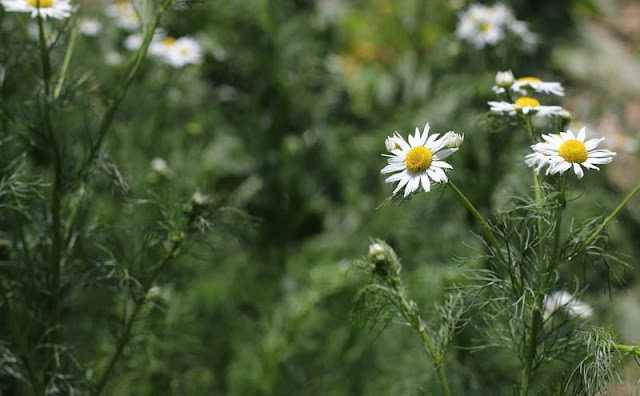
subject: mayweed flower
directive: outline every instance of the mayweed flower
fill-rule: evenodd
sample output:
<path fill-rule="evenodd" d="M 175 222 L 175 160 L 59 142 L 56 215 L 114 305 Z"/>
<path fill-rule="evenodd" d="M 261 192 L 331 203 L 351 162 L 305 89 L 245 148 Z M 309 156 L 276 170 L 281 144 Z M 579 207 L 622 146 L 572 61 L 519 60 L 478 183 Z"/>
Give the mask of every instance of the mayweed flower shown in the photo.
<path fill-rule="evenodd" d="M 570 316 L 585 318 L 592 316 L 593 310 L 588 304 L 576 299 L 570 292 L 563 291 L 553 293 L 549 296 L 545 296 L 544 305 L 544 317 L 548 318 L 560 309 L 565 309 Z"/>
<path fill-rule="evenodd" d="M 102 25 L 99 20 L 95 19 L 89 19 L 85 18 L 80 21 L 79 26 L 79 31 L 83 34 L 87 36 L 91 36 L 92 37 L 97 35 L 102 29 Z"/>
<path fill-rule="evenodd" d="M 460 13 L 460 20 L 456 30 L 456 34 L 460 39 L 468 42 L 480 49 L 488 45 L 495 45 L 505 37 L 505 33 L 512 33 L 522 38 L 525 43 L 532 41 L 533 34 L 528 31 L 525 23 L 516 19 L 511 9 L 505 4 L 499 3 L 491 6 L 477 4 L 472 4 L 467 10 Z"/>
<path fill-rule="evenodd" d="M 123 29 L 130 31 L 138 30 L 141 24 L 140 19 L 133 5 L 128 1 L 119 1 L 115 3 L 107 6 L 106 11 L 107 15 L 115 19 L 116 25 Z"/>
<path fill-rule="evenodd" d="M 368 258 L 373 261 L 377 261 L 384 260 L 385 258 L 385 249 L 383 245 L 379 243 L 372 243 L 369 247 L 368 254 Z"/>
<path fill-rule="evenodd" d="M 36 18 L 39 14 L 45 21 L 48 17 L 55 19 L 61 19 L 68 18 L 73 10 L 70 0 L 0 0 L 0 2 L 7 12 L 27 12 L 31 13 L 31 17 Z"/>
<path fill-rule="evenodd" d="M 515 115 L 517 112 L 526 115 L 530 113 L 545 116 L 559 115 L 563 110 L 561 106 L 547 106 L 541 105 L 539 101 L 530 97 L 521 97 L 514 102 L 516 103 L 511 103 L 503 101 L 489 101 L 490 109 L 491 111 L 496 112 L 506 113 L 510 115 Z"/>
<path fill-rule="evenodd" d="M 517 79 L 511 86 L 512 90 L 523 95 L 527 95 L 527 88 L 529 88 L 536 92 L 540 93 L 544 93 L 551 94 L 559 96 L 564 96 L 564 90 L 561 84 L 557 82 L 546 82 L 536 77 L 523 77 Z"/>
<path fill-rule="evenodd" d="M 171 37 L 167 37 L 161 40 L 152 42 L 149 48 L 150 53 L 159 57 L 167 63 L 174 67 L 179 68 L 189 64 L 196 64 L 200 62 L 202 58 L 202 49 L 200 44 L 195 39 L 188 37 L 183 37 L 176 39 Z"/>
<path fill-rule="evenodd" d="M 426 123 L 422 135 L 417 127 L 414 136 L 409 135 L 407 143 L 396 131 L 395 140 L 399 147 L 392 150 L 392 155 L 382 155 L 388 157 L 388 165 L 381 170 L 382 174 L 397 172 L 387 178 L 385 182 L 390 183 L 399 182 L 392 194 L 394 195 L 404 187 L 404 197 L 408 197 L 413 192 L 417 191 L 421 185 L 425 192 L 430 191 L 431 181 L 438 183 L 446 183 L 448 180 L 444 170 L 454 168 L 442 160 L 460 149 L 446 147 L 451 141 L 444 136 L 438 139 L 439 134 L 428 135 L 430 126 Z"/>
<path fill-rule="evenodd" d="M 493 88 L 493 91 L 498 94 L 502 94 L 508 88 L 517 93 L 526 96 L 528 93 L 527 89 L 532 89 L 534 92 L 541 93 L 551 94 L 559 96 L 564 96 L 564 90 L 561 84 L 557 82 L 546 82 L 536 77 L 523 77 L 514 80 L 513 74 L 510 72 L 498 72 L 496 76 L 496 84 Z M 504 73 L 509 73 L 509 75 Z"/>
<path fill-rule="evenodd" d="M 536 166 L 536 172 L 539 172 L 542 167 L 549 165 L 545 174 L 552 174 L 563 173 L 572 168 L 578 178 L 582 178 L 584 173 L 582 168 L 600 170 L 596 165 L 601 164 L 607 164 L 611 162 L 616 153 L 609 150 L 603 149 L 596 150 L 596 147 L 606 138 L 601 138 L 591 139 L 585 142 L 586 135 L 585 128 L 582 128 L 576 137 L 571 130 L 553 135 L 541 135 L 544 141 L 531 146 L 534 152 L 526 156 L 525 163 L 530 167 Z"/>

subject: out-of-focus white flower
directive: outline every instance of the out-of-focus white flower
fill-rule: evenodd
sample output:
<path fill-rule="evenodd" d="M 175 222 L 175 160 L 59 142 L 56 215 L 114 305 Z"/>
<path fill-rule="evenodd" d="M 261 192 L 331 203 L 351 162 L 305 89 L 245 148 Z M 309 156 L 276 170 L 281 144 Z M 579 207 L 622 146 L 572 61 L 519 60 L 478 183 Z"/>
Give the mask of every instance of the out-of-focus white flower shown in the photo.
<path fill-rule="evenodd" d="M 390 156 L 382 154 L 388 158 L 388 165 L 381 170 L 382 174 L 397 172 L 384 181 L 388 183 L 399 182 L 392 194 L 394 195 L 404 188 L 404 198 L 408 197 L 411 193 L 416 191 L 421 187 L 426 192 L 430 191 L 431 182 L 442 183 L 449 182 L 444 170 L 452 169 L 453 167 L 443 160 L 458 150 L 458 148 L 447 148 L 448 141 L 438 134 L 429 135 L 430 125 L 426 124 L 422 134 L 417 127 L 414 136 L 409 135 L 408 143 L 398 135 L 399 139 L 397 142 L 400 147 L 392 151 Z"/>
<path fill-rule="evenodd" d="M 106 13 L 115 20 L 116 25 L 125 30 L 132 31 L 138 30 L 141 24 L 140 19 L 134 7 L 129 1 L 117 1 L 117 2 L 110 4 L 106 7 Z"/>
<path fill-rule="evenodd" d="M 490 110 L 494 112 L 499 112 L 506 113 L 510 115 L 515 115 L 516 113 L 529 114 L 536 114 L 542 116 L 560 115 L 563 110 L 561 106 L 544 106 L 540 104 L 538 100 L 528 97 L 522 97 L 517 99 L 515 103 L 511 103 L 502 101 L 489 101 Z"/>
<path fill-rule="evenodd" d="M 601 138 L 591 139 L 585 142 L 586 136 L 585 128 L 582 128 L 576 137 L 570 130 L 553 135 L 541 135 L 544 141 L 531 146 L 534 152 L 526 156 L 525 163 L 530 167 L 536 167 L 536 172 L 539 172 L 542 167 L 547 166 L 546 174 L 564 173 L 572 168 L 578 178 L 582 178 L 584 175 L 583 167 L 589 169 L 599 170 L 597 165 L 611 163 L 616 153 L 605 149 L 600 149 L 596 150 L 597 146 L 606 138 Z"/>
<path fill-rule="evenodd" d="M 453 131 L 450 131 L 445 134 L 444 133 L 443 139 L 447 142 L 445 147 L 448 148 L 460 148 L 464 141 L 464 135 L 459 134 Z"/>
<path fill-rule="evenodd" d="M 91 18 L 92 19 L 85 18 L 80 21 L 79 26 L 79 31 L 83 34 L 87 36 L 96 36 L 102 29 L 102 25 L 99 20 Z"/>
<path fill-rule="evenodd" d="M 206 195 L 200 192 L 201 191 L 196 191 L 193 195 L 191 199 L 192 203 L 197 206 L 201 206 L 205 205 L 210 202 L 210 198 Z"/>
<path fill-rule="evenodd" d="M 53 44 L 56 38 L 48 22 L 43 23 L 43 32 L 45 39 L 46 44 L 49 46 Z M 27 32 L 30 37 L 37 42 L 39 39 L 39 27 L 37 23 L 30 23 L 27 27 Z"/>
<path fill-rule="evenodd" d="M 123 60 L 123 58 L 121 54 L 115 51 L 107 51 L 105 55 L 105 62 L 109 65 L 118 65 L 122 64 Z"/>
<path fill-rule="evenodd" d="M 198 41 L 190 37 L 181 37 L 177 39 L 170 37 L 166 37 L 161 40 L 152 42 L 149 48 L 149 52 L 153 55 L 160 57 L 164 61 L 174 67 L 181 68 L 189 64 L 196 64 L 201 62 L 202 56 L 202 48 Z"/>
<path fill-rule="evenodd" d="M 151 168 L 154 172 L 161 173 L 166 173 L 170 170 L 167 163 L 164 159 L 159 157 L 156 157 L 151 160 Z"/>
<path fill-rule="evenodd" d="M 31 17 L 36 18 L 39 14 L 42 19 L 52 18 L 55 19 L 64 19 L 69 17 L 73 11 L 73 8 L 69 0 L 0 0 L 0 2 L 7 12 L 22 12 L 31 13 Z"/>
<path fill-rule="evenodd" d="M 130 35 L 125 38 L 124 45 L 125 48 L 130 51 L 134 51 L 138 50 L 141 46 L 143 41 L 143 35 L 140 33 L 136 33 Z"/>
<path fill-rule="evenodd" d="M 575 298 L 571 293 L 565 291 L 553 292 L 550 296 L 545 296 L 544 305 L 544 316 L 546 320 L 553 315 L 557 310 L 564 309 L 571 316 L 575 317 L 586 318 L 592 316 L 593 312 L 592 308 L 587 304 Z"/>

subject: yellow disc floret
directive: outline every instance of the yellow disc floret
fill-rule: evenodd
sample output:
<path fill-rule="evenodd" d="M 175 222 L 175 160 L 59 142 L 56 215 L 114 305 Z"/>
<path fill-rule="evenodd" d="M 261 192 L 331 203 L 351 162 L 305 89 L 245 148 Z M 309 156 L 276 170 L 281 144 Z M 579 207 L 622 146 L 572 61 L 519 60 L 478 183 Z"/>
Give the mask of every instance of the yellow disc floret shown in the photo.
<path fill-rule="evenodd" d="M 539 107 L 541 103 L 537 100 L 533 98 L 527 97 L 522 97 L 518 99 L 517 99 L 515 103 L 516 106 L 523 107 Z"/>
<path fill-rule="evenodd" d="M 171 46 L 175 44 L 177 40 L 175 38 L 169 37 L 167 37 L 163 39 L 162 42 L 164 45 Z"/>
<path fill-rule="evenodd" d="M 27 0 L 27 4 L 32 7 L 47 8 L 51 8 L 53 5 L 53 0 Z"/>
<path fill-rule="evenodd" d="M 432 162 L 433 158 L 433 154 L 431 150 L 426 147 L 422 146 L 418 146 L 411 149 L 407 154 L 405 159 L 405 163 L 409 171 L 414 174 L 423 172 L 427 170 L 430 166 Z"/>
<path fill-rule="evenodd" d="M 568 162 L 575 163 L 582 163 L 588 159 L 588 153 L 584 143 L 577 140 L 568 140 L 563 143 L 558 150 L 558 154 L 564 159 Z"/>
<path fill-rule="evenodd" d="M 520 78 L 516 81 L 523 83 L 537 83 L 542 82 L 542 80 L 536 77 L 524 77 Z"/>
<path fill-rule="evenodd" d="M 486 32 L 491 29 L 492 25 L 489 23 L 485 22 L 480 25 L 480 31 L 482 32 Z"/>

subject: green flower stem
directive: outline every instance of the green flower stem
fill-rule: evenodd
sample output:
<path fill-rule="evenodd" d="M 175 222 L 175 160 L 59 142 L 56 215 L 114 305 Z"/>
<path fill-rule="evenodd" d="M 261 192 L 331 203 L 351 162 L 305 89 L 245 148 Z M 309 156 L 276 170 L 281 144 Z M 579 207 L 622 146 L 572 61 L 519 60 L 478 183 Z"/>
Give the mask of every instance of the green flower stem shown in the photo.
<path fill-rule="evenodd" d="M 158 7 L 153 19 L 146 29 L 141 47 L 133 56 L 124 82 L 115 97 L 111 102 L 104 114 L 99 125 L 95 141 L 91 145 L 87 157 L 81 167 L 79 173 L 80 179 L 84 181 L 88 175 L 89 170 L 95 159 L 102 145 L 104 138 L 112 123 L 116 113 L 130 86 L 136 77 L 142 63 L 145 58 L 150 44 L 153 38 L 154 33 L 160 22 L 162 16 L 173 0 L 164 0 Z"/>
<path fill-rule="evenodd" d="M 428 352 L 433 361 L 439 377 L 444 396 L 452 396 L 443 362 L 443 358 L 438 352 L 435 344 L 427 331 L 423 321 L 415 311 L 411 309 L 410 305 L 401 291 L 396 291 L 396 294 L 401 298 L 401 310 L 403 316 L 415 330 L 419 333 Z M 398 289 L 404 289 L 400 284 Z"/>
<path fill-rule="evenodd" d="M 502 261 L 508 269 L 511 280 L 517 290 L 521 290 L 520 282 L 511 269 L 510 263 L 503 254 L 499 243 L 497 239 L 486 221 L 475 207 L 457 187 L 453 182 L 449 181 L 448 184 L 456 194 L 462 201 L 465 206 L 469 211 L 478 221 L 483 228 L 500 261 Z"/>
<path fill-rule="evenodd" d="M 97 383 L 96 388 L 91 395 L 97 396 L 101 395 L 113 371 L 117 362 L 121 356 L 126 346 L 129 342 L 133 331 L 133 326 L 147 299 L 147 295 L 150 289 L 153 285 L 168 263 L 177 256 L 184 239 L 182 238 L 172 244 L 171 249 L 161 261 L 148 279 L 142 285 L 142 290 L 144 294 L 136 300 L 132 311 L 124 320 L 124 329 L 120 336 L 114 353 L 109 360 L 105 369 Z"/>
<path fill-rule="evenodd" d="M 632 354 L 636 356 L 640 357 L 640 345 L 634 345 L 628 346 L 630 345 L 615 344 L 615 349 L 616 349 L 621 352 L 628 354 Z"/>
<path fill-rule="evenodd" d="M 50 209 L 52 221 L 52 241 L 50 262 L 52 278 L 50 282 L 51 294 L 51 324 L 50 341 L 53 346 L 52 355 L 48 364 L 54 364 L 55 360 L 55 345 L 57 341 L 61 321 L 62 301 L 61 279 L 62 265 L 62 236 L 61 217 L 63 186 L 62 178 L 63 167 L 59 144 L 54 132 L 51 117 L 51 80 L 52 74 L 49 49 L 46 40 L 44 31 L 43 20 L 39 12 L 39 0 L 37 0 L 38 12 L 37 22 L 38 26 L 42 73 L 42 79 L 44 87 L 43 115 L 45 132 L 52 148 L 54 169 L 54 178 Z"/>
<path fill-rule="evenodd" d="M 531 334 L 525 356 L 524 364 L 521 373 L 521 381 L 520 396 L 524 396 L 528 393 L 529 383 L 531 377 L 536 356 L 539 332 L 542 326 L 542 313 L 544 301 L 545 291 L 552 278 L 554 271 L 558 264 L 559 258 L 560 233 L 564 209 L 565 194 L 568 172 L 562 178 L 560 193 L 561 206 L 556 212 L 556 216 L 553 233 L 553 238 L 551 250 L 551 256 L 548 265 L 544 269 L 543 280 L 537 293 L 532 315 L 531 326 Z M 539 244 L 542 246 L 542 239 Z"/>
<path fill-rule="evenodd" d="M 60 73 L 53 95 L 54 99 L 58 98 L 61 92 L 68 71 L 75 46 L 77 35 L 79 28 L 79 23 L 77 22 L 72 30 L 71 34 Z"/>
<path fill-rule="evenodd" d="M 575 253 L 578 253 L 584 250 L 604 229 L 617 215 L 621 211 L 640 189 L 640 184 L 638 184 L 623 200 L 612 212 L 604 221 L 579 247 Z"/>

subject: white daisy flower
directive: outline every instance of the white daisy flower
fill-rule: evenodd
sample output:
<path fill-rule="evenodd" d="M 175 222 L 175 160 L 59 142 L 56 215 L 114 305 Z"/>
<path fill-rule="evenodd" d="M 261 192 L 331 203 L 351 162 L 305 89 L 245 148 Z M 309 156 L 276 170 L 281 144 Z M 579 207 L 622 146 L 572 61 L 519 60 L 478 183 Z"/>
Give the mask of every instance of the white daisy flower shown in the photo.
<path fill-rule="evenodd" d="M 392 194 L 394 195 L 404 187 L 404 197 L 408 197 L 413 192 L 417 191 L 421 185 L 425 192 L 430 191 L 431 181 L 438 183 L 445 183 L 449 181 L 444 170 L 454 168 L 443 160 L 460 149 L 446 147 L 449 142 L 444 136 L 438 139 L 439 134 L 428 135 L 430 126 L 426 123 L 422 135 L 417 127 L 414 136 L 409 135 L 408 143 L 396 132 L 396 142 L 399 147 L 391 151 L 392 155 L 383 155 L 388 157 L 388 165 L 381 170 L 382 174 L 397 172 L 387 178 L 385 182 L 390 183 L 399 182 Z"/>
<path fill-rule="evenodd" d="M 106 11 L 107 15 L 115 19 L 116 25 L 123 29 L 130 31 L 138 30 L 141 24 L 140 19 L 134 7 L 129 1 L 117 1 L 116 3 L 110 4 L 106 7 Z"/>
<path fill-rule="evenodd" d="M 73 10 L 70 0 L 0 0 L 0 2 L 7 12 L 26 12 L 31 13 L 31 17 L 36 18 L 39 14 L 45 21 L 47 18 L 60 19 L 68 18 Z"/>
<path fill-rule="evenodd" d="M 91 18 L 85 18 L 80 21 L 79 27 L 79 31 L 84 35 L 92 37 L 97 35 L 102 29 L 102 25 L 99 20 Z"/>
<path fill-rule="evenodd" d="M 464 141 L 464 134 L 459 134 L 453 131 L 450 131 L 445 134 L 444 133 L 443 139 L 447 142 L 445 146 L 447 148 L 460 148 Z"/>
<path fill-rule="evenodd" d="M 198 41 L 189 37 L 183 37 L 176 39 L 171 37 L 167 37 L 163 39 L 152 43 L 149 48 L 149 52 L 154 55 L 158 56 L 173 67 L 180 68 L 189 64 L 196 64 L 200 62 L 202 58 L 202 48 Z"/>
<path fill-rule="evenodd" d="M 486 7 L 479 5 L 472 5 L 465 11 L 460 14 L 460 20 L 456 30 L 456 33 L 459 38 L 470 43 L 479 49 L 483 48 L 488 45 L 495 45 L 503 39 L 504 35 L 504 31 L 493 16 L 488 12 Z"/>
<path fill-rule="evenodd" d="M 159 157 L 156 157 L 152 159 L 150 164 L 151 168 L 154 172 L 161 173 L 166 173 L 170 170 L 167 163 L 164 159 Z"/>
<path fill-rule="evenodd" d="M 516 103 L 511 103 L 503 101 L 489 101 L 490 111 L 506 113 L 510 115 L 515 115 L 516 113 L 529 114 L 536 114 L 542 116 L 560 115 L 563 110 L 561 106 L 544 106 L 540 104 L 538 100 L 528 97 L 521 97 L 514 102 Z"/>
<path fill-rule="evenodd" d="M 559 96 L 564 96 L 564 90 L 561 84 L 557 82 L 546 82 L 536 77 L 523 77 L 516 80 L 511 87 L 512 90 L 523 95 L 527 95 L 527 87 L 535 91 L 535 92 L 542 93 L 551 94 Z"/>
<path fill-rule="evenodd" d="M 495 82 L 498 87 L 507 88 L 505 87 L 510 87 L 514 82 L 514 76 L 511 70 L 507 70 L 509 71 L 498 71 L 495 78 Z"/>
<path fill-rule="evenodd" d="M 536 166 L 536 172 L 539 172 L 542 167 L 549 165 L 545 174 L 552 174 L 563 173 L 572 168 L 578 178 L 582 178 L 584 173 L 582 168 L 599 170 L 597 165 L 611 163 L 616 153 L 609 150 L 603 149 L 596 150 L 596 147 L 606 138 L 598 138 L 585 141 L 586 136 L 585 128 L 582 128 L 576 137 L 571 130 L 553 135 L 541 135 L 544 141 L 531 146 L 534 152 L 526 156 L 525 163 L 530 167 Z"/>
<path fill-rule="evenodd" d="M 557 311 L 561 309 L 566 310 L 569 315 L 575 317 L 587 318 L 592 316 L 593 310 L 589 305 L 575 298 L 570 292 L 563 291 L 553 293 L 549 296 L 545 296 L 544 305 L 544 317 L 548 318 L 553 315 Z"/>

